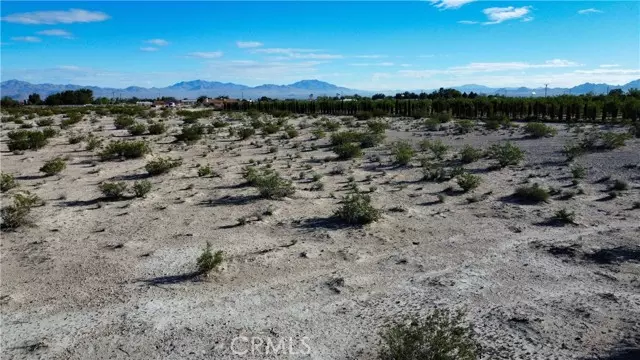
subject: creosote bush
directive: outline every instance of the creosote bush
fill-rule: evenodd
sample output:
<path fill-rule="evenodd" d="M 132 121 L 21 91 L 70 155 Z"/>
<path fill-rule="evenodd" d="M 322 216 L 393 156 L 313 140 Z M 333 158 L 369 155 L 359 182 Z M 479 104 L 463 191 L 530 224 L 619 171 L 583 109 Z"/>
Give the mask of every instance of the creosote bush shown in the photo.
<path fill-rule="evenodd" d="M 466 134 L 472 131 L 474 127 L 475 123 L 473 121 L 469 120 L 458 120 L 455 125 L 455 129 L 458 134 Z"/>
<path fill-rule="evenodd" d="M 146 195 L 150 192 L 152 188 L 152 184 L 150 181 L 146 180 L 142 180 L 140 181 L 136 181 L 133 186 L 133 190 L 136 197 L 146 197 Z"/>
<path fill-rule="evenodd" d="M 537 183 L 529 186 L 518 187 L 514 193 L 514 197 L 522 201 L 530 203 L 536 203 L 545 202 L 549 199 L 550 195 L 549 191 L 541 187 Z"/>
<path fill-rule="evenodd" d="M 553 127 L 539 122 L 532 122 L 526 124 L 524 128 L 524 133 L 533 138 L 540 138 L 550 136 L 554 136 L 557 134 L 557 130 Z"/>
<path fill-rule="evenodd" d="M 497 165 L 501 168 L 511 165 L 516 165 L 520 163 L 524 158 L 524 152 L 517 146 L 509 142 L 499 144 L 495 144 L 490 147 L 488 152 L 491 158 L 497 160 L 498 164 Z"/>
<path fill-rule="evenodd" d="M 5 207 L 0 211 L 2 221 L 0 224 L 0 229 L 6 231 L 10 231 L 30 223 L 28 217 L 32 207 L 42 203 L 42 201 L 38 196 L 27 191 L 14 194 L 13 199 L 13 204 Z"/>
<path fill-rule="evenodd" d="M 343 160 L 350 159 L 362 156 L 362 151 L 359 144 L 352 143 L 346 143 L 338 145 L 333 147 L 333 151 L 337 154 L 339 159 Z"/>
<path fill-rule="evenodd" d="M 438 119 L 429 118 L 424 121 L 424 125 L 427 131 L 437 131 L 440 129 L 441 125 L 440 121 L 438 121 Z"/>
<path fill-rule="evenodd" d="M 57 157 L 50 160 L 46 161 L 44 165 L 39 169 L 41 173 L 42 171 L 47 176 L 51 176 L 59 173 L 66 168 L 66 160 L 61 157 Z"/>
<path fill-rule="evenodd" d="M 335 213 L 335 216 L 348 224 L 357 225 L 362 225 L 371 223 L 378 220 L 380 217 L 380 211 L 371 205 L 371 199 L 369 195 L 358 193 L 350 194 L 343 200 L 342 205 Z"/>
<path fill-rule="evenodd" d="M 122 158 L 128 159 L 139 158 L 151 152 L 149 145 L 144 141 L 130 141 L 121 140 L 117 141 L 111 142 L 99 153 L 99 157 L 104 161 Z"/>
<path fill-rule="evenodd" d="M 168 172 L 172 169 L 181 165 L 182 165 L 182 159 L 173 159 L 166 157 L 168 158 L 158 158 L 150 161 L 145 165 L 145 169 L 149 175 L 153 176 L 163 174 Z"/>
<path fill-rule="evenodd" d="M 426 151 L 428 150 L 432 152 L 437 159 L 442 160 L 449 148 L 449 146 L 445 144 L 439 139 L 433 141 L 427 140 L 421 141 L 420 146 L 421 150 Z"/>
<path fill-rule="evenodd" d="M 205 126 L 198 124 L 191 124 L 193 125 L 184 126 L 181 133 L 176 135 L 176 141 L 182 141 L 186 143 L 193 143 L 201 139 L 205 132 Z"/>
<path fill-rule="evenodd" d="M 15 177 L 11 174 L 6 173 L 2 172 L 1 174 L 0 172 L 0 192 L 5 192 L 11 189 L 18 187 L 18 183 L 16 182 Z"/>
<path fill-rule="evenodd" d="M 612 185 L 611 186 L 610 190 L 614 190 L 619 191 L 628 190 L 629 188 L 629 186 L 627 182 L 623 180 L 619 179 L 615 179 Z"/>
<path fill-rule="evenodd" d="M 573 179 L 582 179 L 586 177 L 587 169 L 580 165 L 576 165 L 571 168 L 571 171 Z"/>
<path fill-rule="evenodd" d="M 553 219 L 554 221 L 565 224 L 569 223 L 573 224 L 575 221 L 575 212 L 568 211 L 568 210 L 563 208 L 555 212 Z"/>
<path fill-rule="evenodd" d="M 465 193 L 476 188 L 480 185 L 481 181 L 482 180 L 480 176 L 467 173 L 463 173 L 456 177 L 458 185 L 460 186 Z"/>
<path fill-rule="evenodd" d="M 16 130 L 8 133 L 7 135 L 9 139 L 8 144 L 8 148 L 10 151 L 31 150 L 37 150 L 42 148 L 48 144 L 48 140 L 51 136 L 51 132 L 47 132 L 34 130 L 33 131 L 27 130 Z"/>
<path fill-rule="evenodd" d="M 109 183 L 111 182 L 106 182 L 99 185 L 100 192 L 101 191 L 105 198 L 110 199 L 119 199 L 123 197 L 127 189 L 127 184 L 123 182 L 117 182 Z"/>
<path fill-rule="evenodd" d="M 205 166 L 202 166 L 198 168 L 198 175 L 199 177 L 203 177 L 212 175 L 213 171 L 209 164 Z"/>
<path fill-rule="evenodd" d="M 162 134 L 165 132 L 166 132 L 166 125 L 162 123 L 158 123 L 154 122 L 155 123 L 151 123 L 148 127 L 149 134 L 153 135 L 157 135 Z"/>
<path fill-rule="evenodd" d="M 130 135 L 134 136 L 138 136 L 142 135 L 147 131 L 147 127 L 145 124 L 137 122 L 127 127 L 127 131 L 128 130 Z"/>
<path fill-rule="evenodd" d="M 472 163 L 478 160 L 482 157 L 483 153 L 482 149 L 477 149 L 467 144 L 463 148 L 460 152 L 460 159 L 462 163 L 467 164 Z"/>
<path fill-rule="evenodd" d="M 206 275 L 212 271 L 217 270 L 224 260 L 224 256 L 222 251 L 217 251 L 213 254 L 210 242 L 207 241 L 205 248 L 197 260 L 198 273 L 202 275 Z"/>
<path fill-rule="evenodd" d="M 131 116 L 123 115 L 119 115 L 114 121 L 114 125 L 116 129 L 125 129 L 135 123 L 135 121 Z"/>
<path fill-rule="evenodd" d="M 40 119 L 36 121 L 36 124 L 40 127 L 50 126 L 54 124 L 54 123 L 53 119 L 47 118 L 43 118 L 45 119 Z"/>
<path fill-rule="evenodd" d="M 461 311 L 452 312 L 446 309 L 436 309 L 424 319 L 412 318 L 390 325 L 381 332 L 381 348 L 378 355 L 380 360 L 477 360 L 481 354 L 481 348 L 475 337 L 472 325 L 465 324 L 464 319 L 465 313 Z"/>
<path fill-rule="evenodd" d="M 266 171 L 261 174 L 259 174 L 252 180 L 253 184 L 258 190 L 261 197 L 269 199 L 280 199 L 292 195 L 295 191 L 291 181 L 283 179 L 278 173 L 271 171 Z"/>
<path fill-rule="evenodd" d="M 393 144 L 392 152 L 395 158 L 396 163 L 400 165 L 407 165 L 411 160 L 415 154 L 413 147 L 408 142 L 404 141 L 400 141 Z"/>
<path fill-rule="evenodd" d="M 242 127 L 237 130 L 237 134 L 240 139 L 243 140 L 247 139 L 254 135 L 255 135 L 256 130 L 252 127 Z"/>

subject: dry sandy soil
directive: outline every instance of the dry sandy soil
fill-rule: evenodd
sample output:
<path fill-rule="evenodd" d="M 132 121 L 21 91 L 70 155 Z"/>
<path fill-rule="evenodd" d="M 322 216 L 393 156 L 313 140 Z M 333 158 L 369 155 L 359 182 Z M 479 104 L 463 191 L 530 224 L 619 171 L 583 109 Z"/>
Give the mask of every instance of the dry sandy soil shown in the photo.
<path fill-rule="evenodd" d="M 281 133 L 270 136 L 279 150 L 274 154 L 250 143 L 264 143 L 268 137 L 256 136 L 244 141 L 228 137 L 226 128 L 193 145 L 176 143 L 170 134 L 179 132 L 181 120 L 172 117 L 169 134 L 143 137 L 151 142 L 153 153 L 144 159 L 101 162 L 81 144 L 69 145 L 69 133 L 90 131 L 106 139 L 132 139 L 125 130 L 114 130 L 112 117 L 98 117 L 96 122 L 85 121 L 63 132 L 42 150 L 17 154 L 8 153 L 6 132 L 18 125 L 3 123 L 1 171 L 14 174 L 21 186 L 1 195 L 5 207 L 15 191 L 30 190 L 47 203 L 32 210 L 33 226 L 2 233 L 1 254 L 2 359 L 238 359 L 242 358 L 375 359 L 381 326 L 389 320 L 412 314 L 424 315 L 436 308 L 465 308 L 483 346 L 483 359 L 639 359 L 640 340 L 640 210 L 632 208 L 640 199 L 640 139 L 633 139 L 617 150 L 585 154 L 574 161 L 588 168 L 588 175 L 579 186 L 585 191 L 567 200 L 562 193 L 539 205 L 520 204 L 510 196 L 516 187 L 527 182 L 575 192 L 568 165 L 560 151 L 567 140 L 578 135 L 558 124 L 559 134 L 554 138 L 526 139 L 519 130 L 487 132 L 479 128 L 469 134 L 457 135 L 450 131 L 425 132 L 414 120 L 393 120 L 384 145 L 366 150 L 363 158 L 353 161 L 323 161 L 332 155 L 327 139 L 313 140 L 308 127 L 292 140 L 281 140 Z M 394 167 L 388 144 L 400 138 L 419 143 L 424 138 L 440 139 L 452 147 L 447 156 L 450 160 L 465 143 L 484 148 L 501 140 L 511 140 L 527 152 L 522 165 L 490 171 L 492 160 L 484 159 L 464 167 L 484 180 L 472 194 L 485 195 L 480 202 L 468 203 L 469 194 L 451 193 L 442 204 L 436 196 L 449 186 L 458 189 L 454 180 L 444 183 L 422 182 L 418 156 L 411 167 Z M 183 165 L 164 175 L 148 178 L 155 186 L 147 197 L 112 202 L 102 201 L 98 185 L 104 181 L 133 182 L 145 177 L 144 164 L 155 156 L 182 157 Z M 348 176 L 354 176 L 360 190 L 373 189 L 372 201 L 384 214 L 378 222 L 362 227 L 342 227 L 331 218 L 345 193 Z M 296 194 L 281 201 L 258 199 L 255 188 L 243 186 L 242 169 L 252 160 L 274 159 L 272 167 L 295 183 Z M 207 240 L 227 256 L 222 269 L 206 278 L 189 276 Z M 38 170 L 46 160 L 58 155 L 69 157 L 67 168 L 57 176 L 42 177 Z M 628 181 L 631 188 L 612 200 L 606 197 L 611 181 L 597 181 L 607 175 Z M 557 227 L 547 221 L 562 207 L 576 212 L 576 223 Z M 211 164 L 221 177 L 198 177 L 196 164 Z M 266 341 L 285 341 L 286 348 L 277 354 L 264 354 Z M 324 191 L 311 191 L 313 173 L 323 174 Z M 313 118 L 294 118 L 289 124 L 312 123 Z M 337 165 L 349 169 L 343 174 L 331 175 Z M 257 337 L 254 354 L 246 340 Z M 247 224 L 237 225 L 240 217 L 248 218 Z M 258 216 L 269 208 L 273 215 Z"/>

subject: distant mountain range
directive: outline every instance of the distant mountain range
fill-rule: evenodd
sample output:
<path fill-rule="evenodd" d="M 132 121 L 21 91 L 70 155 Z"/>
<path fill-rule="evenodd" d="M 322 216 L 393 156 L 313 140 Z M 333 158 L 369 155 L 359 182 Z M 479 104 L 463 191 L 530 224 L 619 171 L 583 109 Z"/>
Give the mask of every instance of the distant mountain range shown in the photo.
<path fill-rule="evenodd" d="M 231 83 L 226 83 L 197 80 L 182 82 L 163 88 L 146 88 L 133 86 L 122 89 L 91 86 L 46 84 L 37 84 L 16 80 L 10 80 L 0 83 L 0 95 L 20 100 L 26 99 L 30 93 L 39 93 L 43 99 L 48 95 L 62 91 L 86 88 L 93 90 L 94 97 L 147 98 L 156 98 L 162 96 L 171 96 L 182 99 L 186 98 L 193 99 L 203 95 L 211 97 L 224 96 L 235 98 L 255 99 L 264 96 L 275 98 L 296 98 L 301 99 L 308 98 L 312 93 L 314 97 L 321 96 L 352 95 L 357 94 L 369 97 L 375 93 L 381 93 L 392 95 L 406 90 L 394 90 L 373 92 L 342 87 L 318 80 L 303 80 L 287 85 L 280 85 L 266 84 L 254 87 Z M 602 94 L 610 90 L 620 88 L 625 91 L 632 88 L 640 88 L 640 79 L 621 85 L 600 84 L 586 83 L 570 88 L 547 88 L 547 95 L 552 96 L 564 94 L 571 94 L 576 95 L 589 93 Z M 511 96 L 545 96 L 545 88 L 528 88 L 524 87 L 500 88 L 494 88 L 481 85 L 470 84 L 453 87 L 462 92 L 472 92 L 489 95 L 496 94 Z M 423 90 L 408 90 L 417 93 Z M 431 93 L 434 89 L 424 91 Z"/>

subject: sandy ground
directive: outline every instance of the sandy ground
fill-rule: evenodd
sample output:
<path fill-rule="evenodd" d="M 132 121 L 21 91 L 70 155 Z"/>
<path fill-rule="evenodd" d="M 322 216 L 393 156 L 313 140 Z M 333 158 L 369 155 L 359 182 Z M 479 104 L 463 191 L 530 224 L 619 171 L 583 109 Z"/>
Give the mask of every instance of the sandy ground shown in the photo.
<path fill-rule="evenodd" d="M 465 144 L 483 147 L 508 138 L 528 152 L 522 165 L 491 172 L 489 159 L 464 166 L 484 179 L 474 194 L 491 193 L 482 201 L 469 204 L 466 195 L 453 194 L 439 204 L 436 195 L 456 183 L 423 183 L 417 159 L 410 167 L 393 167 L 388 145 L 366 150 L 365 157 L 354 161 L 322 161 L 332 156 L 326 139 L 314 141 L 306 128 L 294 140 L 280 140 L 281 133 L 270 136 L 279 152 L 268 153 L 269 145 L 258 148 L 251 142 L 265 143 L 260 135 L 244 141 L 226 137 L 227 129 L 194 145 L 177 144 L 170 135 L 146 136 L 154 151 L 147 159 L 101 162 L 81 144 L 68 145 L 68 133 L 91 131 L 105 139 L 130 138 L 124 130 L 114 130 L 112 117 L 103 117 L 93 124 L 87 120 L 64 132 L 42 150 L 16 155 L 6 151 L 6 132 L 17 125 L 3 123 L 1 168 L 17 177 L 21 189 L 33 191 L 47 203 L 32 210 L 34 225 L 1 235 L 2 359 L 238 359 L 242 358 L 375 359 L 380 327 L 388 320 L 411 314 L 425 314 L 436 308 L 466 308 L 484 349 L 483 359 L 637 359 L 640 340 L 640 210 L 631 208 L 640 198 L 640 139 L 629 140 L 624 148 L 584 155 L 575 161 L 588 168 L 588 176 L 580 185 L 585 193 L 564 201 L 560 195 L 541 205 L 521 205 L 509 197 L 517 186 L 528 181 L 564 190 L 574 189 L 569 170 L 560 151 L 566 140 L 577 136 L 562 125 L 556 138 L 524 139 L 521 132 L 477 130 L 467 135 L 419 130 L 414 120 L 394 120 L 385 144 L 401 138 L 417 143 L 426 138 L 438 138 L 458 149 Z M 182 157 L 185 163 L 168 174 L 149 178 L 155 187 L 147 198 L 101 203 L 98 183 L 119 180 L 131 183 L 145 176 L 144 164 L 154 156 Z M 329 220 L 345 193 L 348 176 L 354 176 L 361 190 L 376 188 L 371 195 L 375 205 L 384 210 L 381 220 L 362 228 L 341 227 Z M 256 199 L 256 189 L 242 186 L 242 168 L 254 160 L 274 159 L 273 167 L 296 183 L 296 194 L 281 201 Z M 220 272 L 198 280 L 189 277 L 207 240 L 228 257 Z M 61 174 L 43 178 L 38 170 L 44 161 L 57 155 L 68 156 L 69 164 Z M 617 198 L 605 200 L 608 183 L 597 181 L 607 175 L 628 181 L 632 187 Z M 577 212 L 576 225 L 550 226 L 546 221 L 561 207 Z M 210 164 L 222 177 L 198 178 L 196 164 Z M 312 173 L 323 174 L 324 191 L 310 191 Z M 285 346 L 265 355 L 267 341 Z M 343 175 L 330 175 L 336 165 L 350 169 Z M 179 132 L 180 119 L 171 119 L 173 133 Z M 7 203 L 15 189 L 2 195 L 3 207 Z M 300 118 L 288 121 L 294 125 L 315 120 Z M 252 217 L 271 208 L 272 216 Z M 246 225 L 236 226 L 239 217 L 250 219 Z M 371 155 L 379 155 L 382 162 L 370 162 Z"/>

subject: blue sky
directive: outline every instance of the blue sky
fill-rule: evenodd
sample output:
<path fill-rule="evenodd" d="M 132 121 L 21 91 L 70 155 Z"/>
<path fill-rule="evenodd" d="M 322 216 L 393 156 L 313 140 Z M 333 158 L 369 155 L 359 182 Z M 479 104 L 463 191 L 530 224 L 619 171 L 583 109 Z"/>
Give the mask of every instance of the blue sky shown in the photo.
<path fill-rule="evenodd" d="M 304 79 L 317 79 L 348 87 L 366 90 L 406 89 L 425 89 L 474 83 L 490 86 L 540 86 L 548 82 L 551 87 L 573 86 L 585 82 L 623 83 L 640 78 L 640 3 L 632 1 L 563 1 L 496 1 L 439 0 L 435 1 L 354 2 L 173 2 L 167 1 L 1 2 L 1 80 L 17 79 L 37 83 L 67 83 L 116 87 L 137 86 L 162 87 L 181 81 L 197 79 L 255 85 L 266 83 L 285 84 Z"/>

